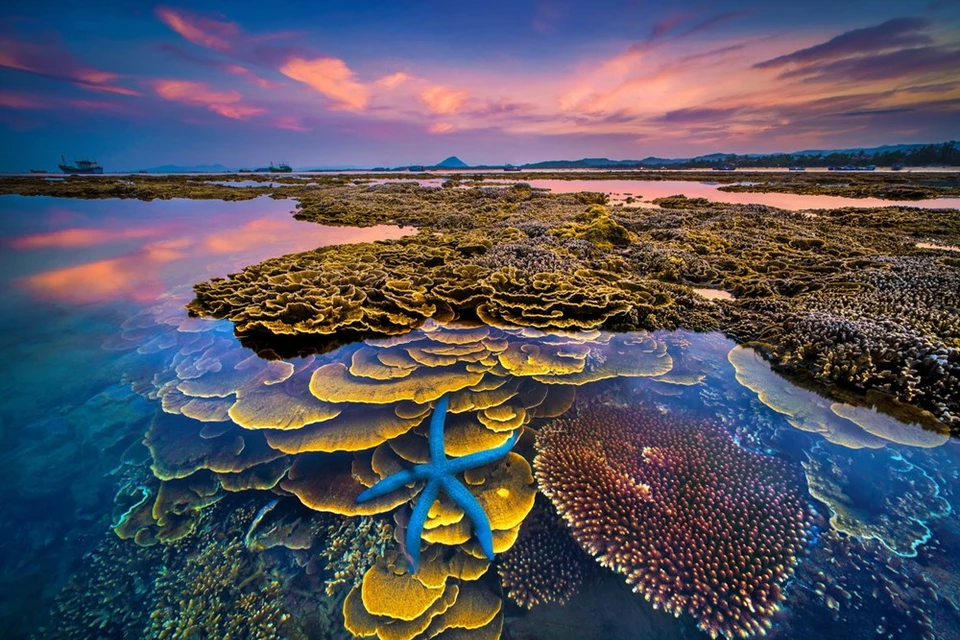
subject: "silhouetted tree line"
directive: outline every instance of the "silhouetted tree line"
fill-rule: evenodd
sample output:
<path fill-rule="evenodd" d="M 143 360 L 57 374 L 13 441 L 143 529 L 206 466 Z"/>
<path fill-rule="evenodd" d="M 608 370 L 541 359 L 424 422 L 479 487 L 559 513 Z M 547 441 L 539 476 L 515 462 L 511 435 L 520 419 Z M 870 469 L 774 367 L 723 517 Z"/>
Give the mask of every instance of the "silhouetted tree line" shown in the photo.
<path fill-rule="evenodd" d="M 808 167 L 862 165 L 890 166 L 896 164 L 907 166 L 944 165 L 960 166 L 960 149 L 955 141 L 951 141 L 938 144 L 931 144 L 906 150 L 891 150 L 872 154 L 861 151 L 849 153 L 832 153 L 824 155 L 811 155 L 777 154 L 759 157 L 729 155 L 722 159 L 694 160 L 676 166 L 680 168 L 711 168 L 715 166 L 731 164 L 741 168 L 759 168 L 799 166 Z"/>

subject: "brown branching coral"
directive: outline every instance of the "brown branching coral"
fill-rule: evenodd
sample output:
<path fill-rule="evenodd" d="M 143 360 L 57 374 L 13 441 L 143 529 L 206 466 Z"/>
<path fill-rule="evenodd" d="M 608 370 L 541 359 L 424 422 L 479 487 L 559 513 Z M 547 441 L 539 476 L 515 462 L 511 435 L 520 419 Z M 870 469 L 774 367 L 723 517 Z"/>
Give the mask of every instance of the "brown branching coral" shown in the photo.
<path fill-rule="evenodd" d="M 538 454 L 535 463 L 541 490 L 550 498 L 580 544 L 601 563 L 625 575 L 627 581 L 655 605 L 675 614 L 690 613 L 710 635 L 738 636 L 765 632 L 783 597 L 782 586 L 805 548 L 809 516 L 794 473 L 782 460 L 743 450 L 720 426 L 662 413 L 652 405 L 618 409 L 592 403 L 573 419 L 560 418 L 541 430 L 537 438 Z"/>
<path fill-rule="evenodd" d="M 393 526 L 384 519 L 366 516 L 330 525 L 326 532 L 326 543 L 321 553 L 327 562 L 325 567 L 330 576 L 326 582 L 326 591 L 329 596 L 343 590 L 358 586 L 362 580 L 363 576 L 388 549 L 393 547 L 394 537 Z"/>
<path fill-rule="evenodd" d="M 541 497 L 528 518 L 522 524 L 519 536 L 515 545 L 498 559 L 497 566 L 502 586 L 509 597 L 520 606 L 530 609 L 537 605 L 552 602 L 563 604 L 578 593 L 585 579 L 592 573 L 593 565 L 592 559 L 581 549 L 552 505 Z"/>
<path fill-rule="evenodd" d="M 176 554 L 187 558 L 185 564 L 172 571 L 162 572 L 156 581 L 154 608 L 146 634 L 160 640 L 188 637 L 251 638 L 273 639 L 282 634 L 293 632 L 291 616 L 284 608 L 281 581 L 258 564 L 256 554 L 245 547 L 243 533 L 245 522 L 252 517 L 252 510 L 239 509 L 230 513 L 223 525 L 204 530 L 197 539 L 187 543 L 197 551 L 190 554 Z"/>

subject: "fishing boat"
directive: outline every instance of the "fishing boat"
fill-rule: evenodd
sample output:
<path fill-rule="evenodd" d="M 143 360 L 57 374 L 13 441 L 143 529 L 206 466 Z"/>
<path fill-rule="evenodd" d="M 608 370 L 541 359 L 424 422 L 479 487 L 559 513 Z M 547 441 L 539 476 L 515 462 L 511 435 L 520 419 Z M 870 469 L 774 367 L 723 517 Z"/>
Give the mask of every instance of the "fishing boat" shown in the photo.
<path fill-rule="evenodd" d="M 83 159 L 74 161 L 74 164 L 67 164 L 64 157 L 61 155 L 61 162 L 58 166 L 63 173 L 70 174 L 103 174 L 103 168 L 95 161 Z"/>
<path fill-rule="evenodd" d="M 503 167 L 503 171 L 508 172 L 519 172 L 521 171 L 521 167 L 517 166 L 509 165 L 507 165 Z"/>

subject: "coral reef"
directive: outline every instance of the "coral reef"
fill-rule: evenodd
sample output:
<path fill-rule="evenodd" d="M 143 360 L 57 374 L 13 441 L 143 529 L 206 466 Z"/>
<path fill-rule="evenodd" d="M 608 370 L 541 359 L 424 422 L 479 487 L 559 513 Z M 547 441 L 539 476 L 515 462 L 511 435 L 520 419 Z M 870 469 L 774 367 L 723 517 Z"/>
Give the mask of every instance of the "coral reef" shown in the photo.
<path fill-rule="evenodd" d="M 536 475 L 542 491 L 549 497 L 581 546 L 602 564 L 618 571 L 649 601 L 673 614 L 690 613 L 710 635 L 739 636 L 765 632 L 783 597 L 782 586 L 805 549 L 810 518 L 794 472 L 781 460 L 741 449 L 720 426 L 662 412 L 652 405 L 619 409 L 593 403 L 572 418 L 561 418 L 544 427 L 537 435 Z"/>
<path fill-rule="evenodd" d="M 497 568 L 502 586 L 512 601 L 527 609 L 549 602 L 564 604 L 579 591 L 585 580 L 594 573 L 594 563 L 571 536 L 564 522 L 549 501 L 539 497 L 530 515 L 523 523 L 517 541 L 511 549 L 497 559 Z"/>
<path fill-rule="evenodd" d="M 958 266 L 935 247 L 960 244 L 960 218 L 956 210 L 930 211 L 895 208 L 789 212 L 758 205 L 728 205 L 681 197 L 658 199 L 659 210 L 589 204 L 582 194 L 549 195 L 527 188 L 428 189 L 405 183 L 355 189 L 335 185 L 300 200 L 299 217 L 317 222 L 345 224 L 410 223 L 420 227 L 420 234 L 397 241 L 326 249 L 273 259 L 229 277 L 200 284 L 189 309 L 198 314 L 229 318 L 245 342 L 258 349 L 322 351 L 348 340 L 371 335 L 399 335 L 428 319 L 479 319 L 489 324 L 578 329 L 723 329 L 739 340 L 763 343 L 777 366 L 804 372 L 848 390 L 880 390 L 928 410 L 955 430 L 960 419 L 960 319 L 957 315 Z M 731 292 L 736 300 L 704 300 L 691 292 L 694 284 Z"/>
<path fill-rule="evenodd" d="M 414 638 L 455 638 L 468 631 L 468 637 L 499 638 L 502 625 L 502 601 L 499 594 L 482 579 L 488 564 L 483 563 L 481 570 L 468 574 L 451 570 L 458 563 L 451 563 L 436 555 L 425 558 L 426 572 L 410 573 L 404 561 L 393 554 L 386 554 L 365 573 L 360 586 L 354 588 L 346 597 L 343 608 L 346 629 L 358 637 L 377 637 L 383 640 L 410 640 Z"/>
<path fill-rule="evenodd" d="M 363 575 L 394 545 L 394 527 L 382 518 L 365 516 L 354 519 L 346 519 L 337 524 L 331 524 L 326 531 L 326 543 L 320 555 L 326 559 L 326 570 L 330 576 L 326 581 L 325 587 L 327 594 L 332 596 L 346 590 L 360 585 Z"/>
<path fill-rule="evenodd" d="M 931 539 L 930 520 L 943 517 L 952 511 L 950 505 L 940 494 L 940 488 L 934 479 L 921 468 L 911 463 L 898 453 L 890 450 L 852 452 L 821 441 L 808 452 L 808 460 L 803 463 L 811 495 L 830 509 L 830 525 L 833 529 L 864 540 L 875 539 L 895 553 L 905 557 L 916 556 L 918 547 Z M 866 494 L 859 487 L 864 484 L 870 484 L 875 490 Z"/>
<path fill-rule="evenodd" d="M 831 399 L 812 391 L 797 386 L 775 372 L 759 353 L 737 345 L 728 353 L 727 358 L 734 368 L 738 382 L 755 393 L 762 404 L 785 416 L 788 423 L 800 430 L 819 434 L 830 442 L 853 449 L 866 448 L 880 448 L 890 444 L 900 444 L 914 447 L 931 448 L 945 444 L 950 438 L 929 414 L 924 416 L 919 411 L 908 417 L 919 418 L 920 424 L 906 424 L 877 411 L 835 402 Z"/>
<path fill-rule="evenodd" d="M 96 550 L 85 557 L 82 570 L 75 573 L 56 596 L 50 620 L 31 637 L 37 640 L 85 640 L 92 637 L 115 638 L 140 637 L 149 624 L 154 594 L 153 578 L 160 565 L 163 553 L 159 548 L 146 549 L 126 542 L 111 535 L 104 538 Z"/>
<path fill-rule="evenodd" d="M 809 637 L 819 635 L 824 628 L 831 628 L 831 634 L 853 640 L 865 640 L 877 638 L 915 638 L 927 640 L 956 637 L 956 604 L 935 580 L 929 566 L 910 564 L 875 540 L 864 541 L 828 529 L 798 569 L 795 582 L 788 588 L 792 605 L 784 617 L 782 633 L 774 633 L 773 637 Z"/>
<path fill-rule="evenodd" d="M 492 561 L 494 556 L 491 522 L 483 506 L 457 477 L 459 473 L 466 473 L 479 467 L 496 463 L 508 453 L 517 442 L 518 433 L 499 446 L 452 459 L 447 456 L 444 441 L 444 425 L 449 405 L 449 396 L 445 395 L 438 400 L 431 419 L 428 440 L 431 460 L 408 469 L 403 469 L 382 479 L 359 494 L 356 501 L 363 503 L 385 495 L 412 483 L 423 481 L 424 485 L 415 505 L 406 530 L 406 551 L 411 570 L 415 573 L 419 564 L 421 536 L 430 510 L 438 497 L 441 487 L 472 522 L 474 533 L 486 558 Z M 524 493 L 522 484 L 519 490 L 510 493 L 522 499 L 526 492 L 529 497 L 527 509 L 521 507 L 517 524 L 523 519 L 532 507 L 534 492 L 532 485 Z M 518 455 L 514 460 L 505 464 L 519 466 L 527 463 Z M 525 475 L 529 476 L 529 466 Z"/>

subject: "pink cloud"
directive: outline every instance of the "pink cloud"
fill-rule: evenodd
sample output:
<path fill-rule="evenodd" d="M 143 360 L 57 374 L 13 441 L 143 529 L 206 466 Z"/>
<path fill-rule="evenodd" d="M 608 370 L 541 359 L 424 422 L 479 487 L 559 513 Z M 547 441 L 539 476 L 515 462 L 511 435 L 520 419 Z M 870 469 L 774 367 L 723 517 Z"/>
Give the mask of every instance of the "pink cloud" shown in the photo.
<path fill-rule="evenodd" d="M 428 127 L 428 133 L 433 134 L 443 134 L 448 133 L 453 130 L 453 125 L 445 122 L 441 122 L 439 123 L 435 123 Z"/>
<path fill-rule="evenodd" d="M 242 94 L 235 90 L 225 91 L 215 91 L 211 89 L 203 82 L 184 80 L 167 79 L 154 81 L 154 87 L 158 95 L 163 98 L 169 100 L 202 105 L 213 103 L 228 103 L 237 102 L 242 99 Z"/>
<path fill-rule="evenodd" d="M 273 89 L 280 88 L 281 85 L 258 76 L 251 70 L 239 64 L 227 64 L 222 67 L 227 73 L 234 75 L 241 76 L 263 88 L 268 89 Z"/>
<path fill-rule="evenodd" d="M 366 108 L 369 97 L 368 89 L 354 79 L 354 74 L 342 59 L 334 58 L 323 58 L 307 59 L 295 57 L 290 59 L 280 68 L 280 72 L 290 78 L 306 84 L 332 101 L 331 108 L 357 112 L 362 111 Z"/>
<path fill-rule="evenodd" d="M 205 83 L 196 81 L 172 79 L 155 80 L 153 84 L 157 94 L 164 99 L 194 106 L 202 106 L 213 112 L 228 118 L 241 120 L 265 113 L 265 109 L 248 105 L 240 104 L 244 96 L 236 90 L 222 91 L 213 90 Z"/>
<path fill-rule="evenodd" d="M 392 89 L 410 80 L 411 78 L 408 74 L 401 72 L 382 77 L 375 82 L 376 85 L 387 89 Z"/>
<path fill-rule="evenodd" d="M 156 9 L 156 14 L 161 21 L 185 39 L 195 44 L 221 52 L 227 51 L 232 48 L 231 39 L 239 34 L 239 28 L 235 23 L 216 20 L 195 15 L 190 12 L 163 7 Z"/>
<path fill-rule="evenodd" d="M 262 108 L 235 104 L 210 104 L 208 109 L 225 117 L 233 119 L 243 120 L 249 117 L 255 116 L 263 114 L 266 110 Z"/>
<path fill-rule="evenodd" d="M 23 42 L 7 38 L 0 37 L 0 67 L 4 67 L 51 78 L 70 82 L 84 89 L 108 92 L 132 96 L 140 95 L 139 91 L 111 84 L 120 78 L 119 74 L 83 66 L 70 52 L 50 43 Z"/>
<path fill-rule="evenodd" d="M 47 233 L 27 235 L 14 239 L 10 244 L 13 248 L 21 249 L 69 248 L 90 247 L 125 240 L 147 238 L 163 233 L 166 229 L 153 227 L 143 227 L 114 230 L 98 228 L 71 228 Z"/>
<path fill-rule="evenodd" d="M 310 130 L 301 123 L 300 119 L 294 116 L 283 116 L 273 120 L 273 126 L 277 127 L 277 128 L 301 132 Z"/>
<path fill-rule="evenodd" d="M 0 91 L 0 107 L 16 109 L 40 109 L 49 108 L 51 105 L 38 97 L 21 93 Z"/>
<path fill-rule="evenodd" d="M 421 91 L 419 97 L 431 112 L 438 114 L 453 114 L 459 111 L 463 105 L 468 95 L 465 90 L 455 89 L 440 85 L 433 85 Z"/>

